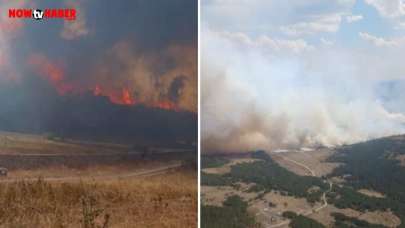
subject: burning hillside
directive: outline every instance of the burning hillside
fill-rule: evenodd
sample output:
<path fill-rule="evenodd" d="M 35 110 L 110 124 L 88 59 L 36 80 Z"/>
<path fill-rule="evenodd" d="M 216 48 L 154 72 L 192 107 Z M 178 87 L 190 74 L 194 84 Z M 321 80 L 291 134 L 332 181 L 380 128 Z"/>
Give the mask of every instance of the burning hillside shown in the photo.
<path fill-rule="evenodd" d="M 25 81 L 22 85 L 0 86 L 0 130 L 4 131 L 23 132 L 38 134 L 51 134 L 63 138 L 71 138 L 129 143 L 166 143 L 178 141 L 194 142 L 197 136 L 197 117 L 195 113 L 183 111 L 174 111 L 159 107 L 154 108 L 142 104 L 130 105 L 124 105 L 112 103 L 109 97 L 101 95 L 96 96 L 90 91 L 75 95 L 68 93 L 60 97 L 57 91 L 49 90 L 50 85 L 44 81 L 40 83 L 36 81 L 36 87 L 43 89 L 39 91 L 30 87 L 32 81 Z"/>
<path fill-rule="evenodd" d="M 194 91 L 189 87 L 193 87 L 196 83 L 194 76 L 196 73 L 196 65 L 195 60 L 196 54 L 190 47 L 174 47 L 167 52 L 169 56 L 167 60 L 146 59 L 142 56 L 138 58 L 126 50 L 130 49 L 127 43 L 118 43 L 109 54 L 108 64 L 104 59 L 102 63 L 97 63 L 91 76 L 86 78 L 74 77 L 67 75 L 63 63 L 59 63 L 48 58 L 42 54 L 31 54 L 28 58 L 27 62 L 28 68 L 36 76 L 46 81 L 62 96 L 69 94 L 81 95 L 89 91 L 93 92 L 94 96 L 101 96 L 108 97 L 111 102 L 115 104 L 126 105 L 137 105 L 141 104 L 145 106 L 176 111 L 196 111 L 195 96 Z M 151 67 L 162 65 L 159 61 L 180 61 L 189 59 L 185 64 L 181 64 L 164 72 L 160 75 Z"/>
<path fill-rule="evenodd" d="M 25 20 L 0 16 L 0 130 L 45 134 L 55 134 L 62 137 L 81 138 L 133 142 L 142 141 L 154 142 L 171 141 L 181 141 L 194 142 L 197 135 L 197 37 L 196 2 L 184 1 L 181 8 L 171 3 L 149 3 L 138 1 L 111 4 L 106 2 L 102 4 L 81 1 L 73 3 L 63 2 L 53 3 L 52 7 L 61 8 L 74 8 L 78 11 L 76 20 L 68 21 L 49 20 L 43 21 Z M 0 2 L 1 9 L 28 8 L 50 8 L 36 2 Z M 172 15 L 180 15 L 173 19 Z"/>
<path fill-rule="evenodd" d="M 111 19 L 107 22 L 102 22 L 105 18 L 100 16 L 116 11 L 123 12 L 119 4 L 105 8 L 106 12 L 88 15 L 84 3 L 77 3 L 72 6 L 78 10 L 78 16 L 76 20 L 63 23 L 61 29 L 50 22 L 45 25 L 26 20 L 22 21 L 15 18 L 0 17 L 0 84 L 22 83 L 28 78 L 47 81 L 60 96 L 73 95 L 84 95 L 90 91 L 96 96 L 108 97 L 109 101 L 115 104 L 132 106 L 141 105 L 149 107 L 178 111 L 184 111 L 197 112 L 197 44 L 195 34 L 197 23 L 183 22 L 190 21 L 186 14 L 183 19 L 174 21 L 163 19 L 173 14 L 173 9 L 169 5 L 167 10 L 161 12 L 156 9 L 149 9 L 151 13 L 147 19 L 152 23 L 154 28 L 161 26 L 165 30 L 144 30 L 145 22 L 140 23 L 132 14 L 126 18 Z M 35 6 L 24 1 L 19 3 L 1 3 L 2 8 L 29 8 Z M 135 25 L 129 27 L 140 28 L 138 32 L 119 26 L 124 22 Z M 142 8 L 155 7 L 155 5 L 142 4 L 132 8 L 138 8 L 142 12 Z"/>

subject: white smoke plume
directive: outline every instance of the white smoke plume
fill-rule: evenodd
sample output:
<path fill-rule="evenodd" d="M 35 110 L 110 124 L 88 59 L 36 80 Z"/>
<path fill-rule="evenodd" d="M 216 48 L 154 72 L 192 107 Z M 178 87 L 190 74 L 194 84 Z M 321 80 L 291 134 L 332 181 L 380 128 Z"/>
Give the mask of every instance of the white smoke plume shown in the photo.
<path fill-rule="evenodd" d="M 243 152 L 259 149 L 271 150 L 285 148 L 309 147 L 318 145 L 331 146 L 356 142 L 372 138 L 404 133 L 405 129 L 405 115 L 387 107 L 384 100 L 379 98 L 375 88 L 388 80 L 403 80 L 401 74 L 396 74 L 399 63 L 384 61 L 372 54 L 362 51 L 349 50 L 341 47 L 322 46 L 313 47 L 302 40 L 276 40 L 266 36 L 252 38 L 245 34 L 212 31 L 207 25 L 203 25 L 201 51 L 201 101 L 202 153 L 227 152 Z"/>

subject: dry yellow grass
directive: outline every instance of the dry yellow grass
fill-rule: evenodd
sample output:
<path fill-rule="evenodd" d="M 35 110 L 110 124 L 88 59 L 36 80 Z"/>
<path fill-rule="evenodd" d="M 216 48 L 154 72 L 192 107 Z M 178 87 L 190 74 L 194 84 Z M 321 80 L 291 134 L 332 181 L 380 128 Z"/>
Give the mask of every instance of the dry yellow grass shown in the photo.
<path fill-rule="evenodd" d="M 53 177 L 78 177 L 89 178 L 102 176 L 106 176 L 117 175 L 148 170 L 155 168 L 161 167 L 167 165 L 177 163 L 174 161 L 170 161 L 166 162 L 160 161 L 144 161 L 141 160 L 137 161 L 131 161 L 126 163 L 106 165 L 93 165 L 80 168 L 72 168 L 65 166 L 61 165 L 57 166 L 56 165 L 44 167 L 33 169 L 14 169 L 9 172 L 7 177 L 13 179 L 35 178 L 44 177 L 42 178 Z"/>
<path fill-rule="evenodd" d="M 90 228 L 101 227 L 105 228 L 112 227 L 197 227 L 197 186 L 196 175 L 188 169 L 174 172 L 153 177 L 81 183 L 49 183 L 40 180 L 33 182 L 0 183 L 0 227 L 27 227 L 32 228 L 39 227 L 43 228 L 58 227 L 77 227 Z"/>

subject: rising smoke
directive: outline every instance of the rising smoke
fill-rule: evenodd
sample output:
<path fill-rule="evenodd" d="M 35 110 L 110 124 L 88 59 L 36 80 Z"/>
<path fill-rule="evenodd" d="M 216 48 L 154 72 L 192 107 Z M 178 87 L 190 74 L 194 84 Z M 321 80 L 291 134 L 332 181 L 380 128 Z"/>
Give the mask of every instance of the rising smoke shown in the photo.
<path fill-rule="evenodd" d="M 182 0 L 164 1 L 145 1 L 141 0 L 117 2 L 69 1 L 8 1 L 0 0 L 1 13 L 0 18 L 0 131 L 9 131 L 56 135 L 62 137 L 132 143 L 136 142 L 148 143 L 196 142 L 197 133 L 197 1 Z M 27 8 L 32 9 L 76 7 L 78 15 L 75 21 L 50 20 L 42 21 L 9 18 L 7 13 L 9 8 Z"/>
<path fill-rule="evenodd" d="M 403 133 L 405 129 L 405 116 L 400 112 L 391 108 L 398 99 L 390 99 L 390 105 L 381 97 L 378 89 L 388 80 L 401 80 L 383 73 L 391 72 L 382 67 L 370 65 L 368 53 L 358 52 L 349 52 L 344 49 L 327 46 L 294 45 L 290 43 L 284 43 L 263 37 L 253 39 L 246 35 L 213 31 L 204 26 L 202 34 L 201 87 L 202 148 L 203 153 L 226 152 L 242 152 L 259 149 L 267 150 L 319 146 L 334 146 L 389 135 Z M 385 89 L 385 97 L 395 96 Z"/>
<path fill-rule="evenodd" d="M 108 2 L 98 3 L 80 1 L 74 4 L 70 1 L 62 1 L 57 3 L 34 1 L 24 1 L 14 2 L 0 1 L 0 5 L 4 14 L 0 15 L 0 85 L 20 84 L 33 78 L 48 82 L 59 95 L 83 95 L 91 91 L 95 96 L 109 97 L 110 102 L 120 105 L 139 105 L 175 111 L 197 112 L 197 44 L 196 1 L 175 0 L 173 3 L 134 1 L 113 4 Z M 33 21 L 8 18 L 7 8 L 39 8 L 44 6 L 55 7 L 75 7 L 79 13 L 76 21 L 47 21 L 46 25 Z M 167 16 L 177 11 L 184 12 L 181 16 L 175 18 Z M 126 17 L 116 17 L 118 12 Z M 110 18 L 110 14 L 115 16 Z"/>
<path fill-rule="evenodd" d="M 193 46 L 175 45 L 161 51 L 160 55 L 153 53 L 143 54 L 139 51 L 129 42 L 120 41 L 98 58 L 97 56 L 94 65 L 90 65 L 79 74 L 81 77 L 69 75 L 63 67 L 64 63 L 58 63 L 41 53 L 34 53 L 29 55 L 27 61 L 28 70 L 32 71 L 38 77 L 49 82 L 60 95 L 73 94 L 82 94 L 89 91 L 93 91 L 94 96 L 107 96 L 111 102 L 123 105 L 135 105 L 140 104 L 152 107 L 175 110 L 182 110 L 196 112 L 197 104 L 197 93 L 196 89 L 197 85 L 197 71 L 196 50 Z"/>

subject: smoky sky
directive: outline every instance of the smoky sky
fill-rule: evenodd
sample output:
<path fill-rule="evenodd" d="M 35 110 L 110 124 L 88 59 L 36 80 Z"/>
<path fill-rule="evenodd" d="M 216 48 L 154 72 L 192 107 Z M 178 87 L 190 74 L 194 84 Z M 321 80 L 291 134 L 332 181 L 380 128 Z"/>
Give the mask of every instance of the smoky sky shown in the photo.
<path fill-rule="evenodd" d="M 270 151 L 280 149 L 293 149 L 322 146 L 332 147 L 392 135 L 405 134 L 405 115 L 404 92 L 405 70 L 403 62 L 405 48 L 404 11 L 400 1 L 356 0 L 302 1 L 258 0 L 254 1 L 238 0 L 229 1 L 219 0 L 210 0 L 201 2 L 201 147 L 203 153 L 230 153 L 251 151 L 263 149 Z"/>
<path fill-rule="evenodd" d="M 133 42 L 137 42 L 137 46 L 145 52 L 152 51 L 157 51 L 166 47 L 174 43 L 195 44 L 197 39 L 197 1 L 178 0 L 170 1 L 159 0 L 155 1 L 136 0 L 134 1 L 100 1 L 83 1 L 81 9 L 78 9 L 78 14 L 85 14 L 87 26 L 90 31 L 86 38 L 71 40 L 65 40 L 61 38 L 59 34 L 63 24 L 63 20 L 55 20 L 41 21 L 27 20 L 24 35 L 18 38 L 15 43 L 16 50 L 15 54 L 20 58 L 34 51 L 40 51 L 44 52 L 51 57 L 61 58 L 65 59 L 72 64 L 85 65 L 99 54 L 119 40 L 129 40 Z M 65 7 L 62 1 L 57 4 L 53 1 L 39 1 L 37 5 L 40 8 L 52 8 Z"/>
<path fill-rule="evenodd" d="M 126 39 L 135 41 L 147 51 L 164 48 L 173 43 L 177 43 L 194 44 L 197 40 L 197 1 L 178 0 L 168 1 L 163 0 L 149 1 L 144 0 L 124 1 L 110 1 L 102 0 L 100 1 L 78 1 L 81 6 L 78 10 L 78 14 L 85 14 L 87 27 L 89 28 L 89 38 L 70 41 L 65 41 L 59 36 L 60 30 L 63 25 L 63 20 L 54 20 L 42 21 L 26 20 L 25 35 L 20 37 L 16 43 L 16 47 L 20 47 L 19 53 L 27 52 L 31 50 L 42 50 L 53 56 L 62 54 L 67 57 L 76 54 L 84 57 L 88 54 L 94 55 L 98 51 L 110 46 L 120 39 Z M 66 8 L 65 2 L 45 1 L 35 1 L 37 8 Z"/>
<path fill-rule="evenodd" d="M 162 0 L 108 1 L 104 0 L 54 1 L 0 1 L 0 130 L 39 133 L 54 133 L 62 136 L 113 140 L 140 141 L 169 141 L 182 140 L 195 141 L 197 129 L 196 113 L 197 109 L 197 41 L 198 33 L 197 0 Z M 61 19 L 45 19 L 41 20 L 8 18 L 8 9 L 34 9 L 75 8 L 77 12 L 76 20 L 68 21 Z"/>
<path fill-rule="evenodd" d="M 186 88 L 179 105 L 183 109 L 196 112 L 197 100 L 197 40 L 198 34 L 197 1 L 183 0 L 167 1 L 163 0 L 149 1 L 144 0 L 126 1 L 84 1 L 23 1 L 19 4 L 2 1 L 2 27 L 13 28 L 12 35 L 7 31 L 3 31 L 0 35 L 5 37 L 2 43 L 9 67 L 8 71 L 0 74 L 11 73 L 18 76 L 24 80 L 28 77 L 38 76 L 38 72 L 33 72 L 32 64 L 27 64 L 32 56 L 40 56 L 44 59 L 39 65 L 53 65 L 63 73 L 63 82 L 77 85 L 88 89 L 93 87 L 97 84 L 100 65 L 107 68 L 108 76 L 101 76 L 103 80 L 100 87 L 108 87 L 108 84 L 115 84 L 115 88 L 104 88 L 111 93 L 127 88 L 131 96 L 139 96 L 142 101 L 151 94 L 141 94 L 139 87 L 145 83 L 133 87 L 134 81 L 148 81 L 149 89 L 158 91 L 154 97 L 172 102 L 171 89 L 177 82 L 175 78 L 187 77 L 186 83 L 181 84 Z M 51 19 L 38 21 L 29 19 L 8 19 L 8 8 L 26 8 L 35 9 L 58 8 L 75 8 L 78 14 L 76 21 L 71 22 L 58 19 Z M 122 54 L 120 49 L 129 53 Z M 121 80 L 118 84 L 113 80 Z"/>

